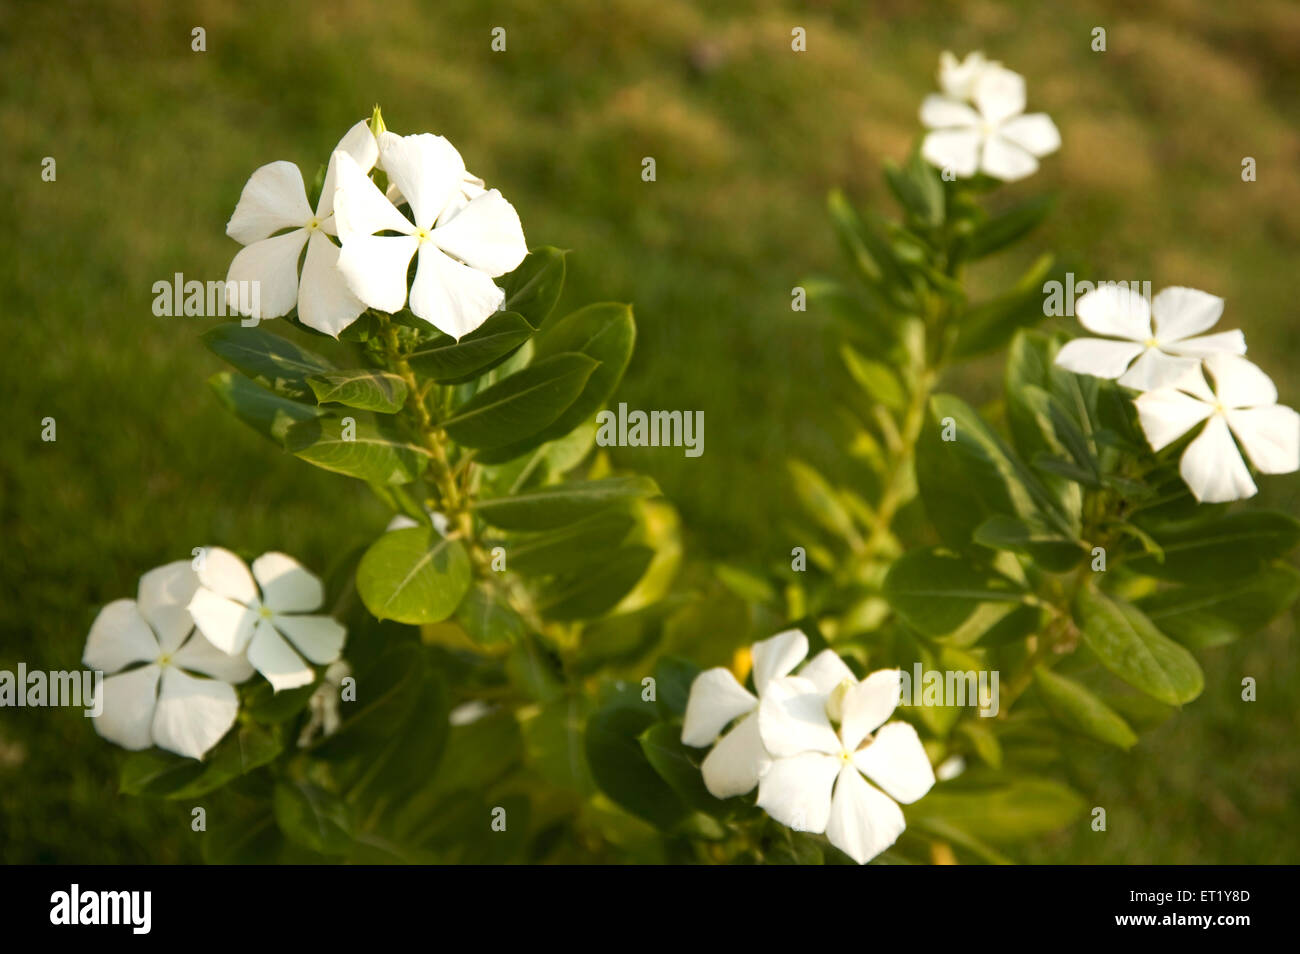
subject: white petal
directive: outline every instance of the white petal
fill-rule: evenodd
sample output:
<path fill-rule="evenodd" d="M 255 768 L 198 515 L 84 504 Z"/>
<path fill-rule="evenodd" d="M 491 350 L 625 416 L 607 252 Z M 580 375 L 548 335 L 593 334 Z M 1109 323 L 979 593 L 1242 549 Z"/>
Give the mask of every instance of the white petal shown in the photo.
<path fill-rule="evenodd" d="M 272 685 L 275 692 L 310 684 L 315 678 L 315 673 L 283 638 L 267 620 L 259 620 L 256 631 L 248 646 L 248 660 Z"/>
<path fill-rule="evenodd" d="M 259 617 L 257 612 L 241 603 L 219 595 L 202 586 L 196 593 L 188 608 L 200 633 L 219 650 L 230 655 L 241 655 L 247 646 Z"/>
<path fill-rule="evenodd" d="M 110 676 L 102 682 L 102 711 L 94 720 L 95 730 L 104 738 L 126 749 L 137 750 L 146 748 L 153 744 L 152 728 L 160 669 L 158 665 L 149 665 L 128 672 Z"/>
<path fill-rule="evenodd" d="M 197 573 L 200 585 L 219 595 L 247 604 L 257 601 L 258 593 L 255 581 L 244 561 L 234 553 L 222 547 L 209 546 L 202 549 L 201 558 L 198 562 Z"/>
<path fill-rule="evenodd" d="M 1000 123 L 1024 111 L 1026 100 L 1025 82 L 1023 77 L 1006 68 L 994 67 L 982 72 L 973 90 L 973 98 L 983 118 L 990 123 Z"/>
<path fill-rule="evenodd" d="M 974 175 L 978 167 L 982 137 L 978 130 L 970 129 L 937 130 L 926 135 L 922 145 L 922 156 L 932 165 L 945 170 L 951 170 L 952 174 L 960 178 L 968 178 Z"/>
<path fill-rule="evenodd" d="M 1135 403 L 1142 428 L 1153 450 L 1158 451 L 1177 440 L 1214 412 L 1212 406 L 1172 388 L 1149 391 L 1137 397 Z"/>
<path fill-rule="evenodd" d="M 1133 366 L 1117 380 L 1120 385 L 1143 391 L 1175 386 L 1190 372 L 1199 368 L 1200 359 L 1174 356 L 1155 348 L 1146 348 Z"/>
<path fill-rule="evenodd" d="M 403 137 L 387 132 L 380 135 L 379 145 L 383 167 L 409 204 L 415 225 L 430 229 L 459 186 L 465 174 L 465 165 L 458 151 L 443 137 L 425 133 Z"/>
<path fill-rule="evenodd" d="M 980 161 L 980 170 L 991 177 L 1008 182 L 1018 181 L 1034 173 L 1038 168 L 1038 162 L 1030 153 L 997 133 L 988 137 L 984 144 Z"/>
<path fill-rule="evenodd" d="M 1013 117 L 998 128 L 998 134 L 1032 155 L 1039 157 L 1049 154 L 1059 149 L 1061 142 L 1059 131 L 1049 116 L 1045 112 Z"/>
<path fill-rule="evenodd" d="M 1161 342 L 1161 348 L 1171 353 L 1201 358 L 1219 352 L 1223 352 L 1239 355 L 1245 354 L 1247 349 L 1244 334 L 1239 329 L 1185 339 L 1174 342 Z"/>
<path fill-rule="evenodd" d="M 692 683 L 683 723 L 682 744 L 699 747 L 711 745 L 726 726 L 739 716 L 755 709 L 759 700 L 740 685 L 729 669 L 717 667 L 699 673 Z"/>
<path fill-rule="evenodd" d="M 256 169 L 245 185 L 226 231 L 229 236 L 244 245 L 264 239 L 281 229 L 302 227 L 312 217 L 301 174 L 297 166 L 287 161 L 276 161 Z"/>
<path fill-rule="evenodd" d="M 335 147 L 334 153 L 343 152 L 350 156 L 361 171 L 367 173 L 374 167 L 379 155 L 378 145 L 367 121 L 363 119 L 352 126 Z M 333 213 L 337 160 L 332 152 L 317 207 L 317 218 L 323 218 Z"/>
<path fill-rule="evenodd" d="M 752 644 L 751 655 L 753 666 L 753 679 L 756 690 L 761 697 L 769 683 L 774 679 L 787 676 L 806 655 L 808 650 L 808 641 L 806 635 L 797 629 L 791 629 Z"/>
<path fill-rule="evenodd" d="M 798 677 L 787 677 L 770 682 L 759 704 L 759 726 L 762 739 L 768 751 L 777 759 L 811 751 L 830 754 L 838 754 L 842 748 L 839 738 L 831 726 L 825 710 L 826 696 L 818 692 L 814 684 Z"/>
<path fill-rule="evenodd" d="M 979 125 L 980 117 L 970 106 L 951 98 L 930 93 L 923 101 L 920 112 L 920 119 L 922 124 L 932 129 L 947 129 L 957 127 L 973 128 Z"/>
<path fill-rule="evenodd" d="M 778 822 L 797 831 L 820 833 L 825 830 L 831 807 L 831 790 L 842 763 L 838 757 L 808 752 L 788 758 L 776 759 L 760 778 L 757 805 Z"/>
<path fill-rule="evenodd" d="M 896 800 L 905 804 L 910 804 L 926 794 L 935 783 L 935 777 L 927 755 L 914 727 L 904 722 L 892 722 L 880 728 L 871 742 L 853 755 L 854 764 L 869 778 Z"/>
<path fill-rule="evenodd" d="M 389 229 L 404 234 L 412 234 L 416 229 L 378 189 L 348 152 L 336 151 L 331 159 L 336 168 L 337 184 L 334 196 L 334 209 L 335 227 L 345 246 L 351 237 L 369 235 Z"/>
<path fill-rule="evenodd" d="M 1151 304 L 1156 337 L 1164 344 L 1198 335 L 1212 327 L 1223 313 L 1224 299 L 1190 287 L 1173 286 L 1164 289 L 1154 297 Z"/>
<path fill-rule="evenodd" d="M 1257 470 L 1266 474 L 1290 473 L 1300 469 L 1300 414 L 1286 406 L 1273 405 L 1265 407 L 1231 410 L 1226 413 L 1227 420 Z"/>
<path fill-rule="evenodd" d="M 1198 501 L 1208 503 L 1226 502 L 1251 497 L 1258 491 L 1233 440 L 1223 415 L 1214 415 L 1210 419 L 1201 434 L 1189 445 L 1180 462 L 1180 473 Z"/>
<path fill-rule="evenodd" d="M 137 600 L 140 611 L 155 633 L 163 653 L 173 653 L 195 627 L 187 606 L 200 584 L 189 560 L 181 560 L 153 569 L 142 576 L 139 582 Z"/>
<path fill-rule="evenodd" d="M 240 250 L 232 261 L 227 274 L 227 303 L 230 308 L 260 319 L 268 319 L 283 316 L 293 309 L 297 301 L 299 282 L 298 262 L 309 233 L 303 229 L 297 229 L 292 232 L 258 241 Z M 257 283 L 256 295 L 240 295 L 237 286 L 232 283 Z M 248 306 L 246 311 L 240 309 L 240 304 Z"/>
<path fill-rule="evenodd" d="M 527 248 L 518 214 L 512 205 L 495 189 L 479 196 L 431 233 L 430 238 L 438 247 L 471 267 L 494 277 L 514 271 L 527 255 Z"/>
<path fill-rule="evenodd" d="M 818 692 L 828 694 L 846 679 L 856 681 L 854 674 L 838 655 L 832 649 L 825 649 L 800 669 L 798 675 L 814 684 Z"/>
<path fill-rule="evenodd" d="M 337 266 L 340 250 L 318 229 L 311 233 L 299 288 L 298 317 L 307 326 L 335 337 L 357 319 L 366 306 L 350 289 L 344 276 Z"/>
<path fill-rule="evenodd" d="M 182 647 L 172 655 L 172 663 L 179 668 L 234 684 L 242 683 L 253 675 L 254 669 L 244 656 L 229 655 L 216 648 L 201 632 L 195 631 Z"/>
<path fill-rule="evenodd" d="M 867 783 L 852 765 L 845 765 L 838 777 L 825 833 L 832 844 L 860 864 L 864 864 L 892 845 L 905 829 L 905 820 L 899 807 L 890 799 Z"/>
<path fill-rule="evenodd" d="M 166 667 L 162 674 L 162 684 L 153 721 L 154 741 L 159 747 L 190 758 L 201 759 L 226 733 L 234 723 L 238 712 L 238 700 L 234 689 L 225 682 L 208 679 L 196 679 L 173 667 Z"/>
<path fill-rule="evenodd" d="M 721 799 L 745 794 L 753 790 L 762 775 L 771 766 L 771 760 L 762 743 L 758 728 L 757 713 L 749 715 L 723 736 L 701 764 L 701 771 L 706 788 L 716 797 Z"/>
<path fill-rule="evenodd" d="M 352 293 L 368 306 L 391 314 L 402 310 L 407 298 L 407 272 L 411 259 L 420 243 L 415 237 L 407 236 L 383 237 L 358 234 L 350 237 L 343 236 L 343 247 L 336 264 Z"/>
<path fill-rule="evenodd" d="M 1276 404 L 1278 395 L 1275 385 L 1265 372 L 1243 357 L 1225 353 L 1215 353 L 1204 358 L 1205 366 L 1213 377 L 1215 394 L 1225 407 L 1234 409 Z"/>
<path fill-rule="evenodd" d="M 894 711 L 901 700 L 901 671 L 897 669 L 887 669 L 873 672 L 850 690 L 843 700 L 843 715 L 840 734 L 845 748 L 850 752 L 854 751 L 865 737 L 884 723 Z"/>
<path fill-rule="evenodd" d="M 1075 310 L 1079 322 L 1087 329 L 1098 334 L 1146 343 L 1152 336 L 1149 304 L 1143 295 L 1136 289 L 1114 283 L 1106 283 L 1083 295 L 1076 303 Z"/>
<path fill-rule="evenodd" d="M 118 599 L 104 606 L 93 622 L 87 640 L 82 660 L 85 665 L 93 670 L 114 673 L 135 662 L 151 662 L 158 658 L 160 651 L 158 640 L 141 613 L 135 601 L 127 599 Z"/>
<path fill-rule="evenodd" d="M 286 615 L 274 614 L 270 620 L 281 634 L 288 638 L 301 654 L 314 663 L 323 665 L 337 660 L 346 637 L 346 627 L 330 616 L 324 615 Z"/>
<path fill-rule="evenodd" d="M 1144 351 L 1144 345 L 1134 342 L 1092 338 L 1077 338 L 1064 344 L 1056 356 L 1055 363 L 1071 372 L 1112 379 L 1121 376 L 1136 357 Z"/>
<path fill-rule="evenodd" d="M 325 599 L 321 581 L 292 557 L 280 552 L 268 552 L 255 559 L 250 570 L 261 589 L 261 604 L 274 611 L 293 613 L 310 612 L 319 608 Z"/>
<path fill-rule="evenodd" d="M 484 273 L 453 260 L 430 241 L 420 244 L 417 270 L 410 294 L 411 312 L 457 340 L 477 328 L 499 309 L 504 300 L 504 292 Z"/>

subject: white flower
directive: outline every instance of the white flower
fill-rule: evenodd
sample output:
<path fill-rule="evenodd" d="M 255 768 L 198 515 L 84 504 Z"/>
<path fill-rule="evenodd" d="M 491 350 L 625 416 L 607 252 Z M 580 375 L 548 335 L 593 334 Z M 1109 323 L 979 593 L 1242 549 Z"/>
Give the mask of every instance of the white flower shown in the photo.
<path fill-rule="evenodd" d="M 1189 287 L 1172 287 L 1161 290 L 1150 303 L 1136 289 L 1111 283 L 1084 294 L 1076 304 L 1076 315 L 1084 328 L 1111 338 L 1078 338 L 1063 345 L 1055 362 L 1071 372 L 1118 380 L 1118 384 L 1144 391 L 1168 386 L 1198 367 L 1203 357 L 1218 353 L 1243 354 L 1247 350 L 1243 333 L 1238 330 L 1203 335 L 1222 315 L 1224 299 Z"/>
<path fill-rule="evenodd" d="M 299 167 L 287 161 L 274 161 L 256 170 L 246 184 L 227 228 L 227 234 L 245 246 L 231 262 L 227 282 L 255 281 L 260 283 L 257 308 L 244 312 L 260 319 L 283 316 L 297 304 L 299 319 L 308 326 L 336 337 L 365 310 L 365 306 L 349 289 L 337 267 L 339 248 L 325 236 L 337 234 L 335 213 L 336 158 L 331 158 L 314 214 L 309 205 Z M 354 125 L 337 145 L 334 155 L 348 155 L 359 167 L 369 170 L 376 162 L 379 148 L 365 120 Z M 240 305 L 235 287 L 227 285 L 227 296 L 232 305 Z M 299 282 L 298 263 L 305 243 L 307 252 Z"/>
<path fill-rule="evenodd" d="M 1207 421 L 1201 433 L 1186 447 L 1180 462 L 1180 473 L 1198 501 L 1214 503 L 1251 497 L 1258 491 L 1233 435 L 1257 470 L 1266 474 L 1290 473 L 1300 469 L 1300 414 L 1288 407 L 1277 404 L 1277 389 L 1265 373 L 1243 357 L 1215 352 L 1204 359 L 1204 366 L 1214 381 L 1212 390 L 1200 368 L 1193 368 L 1170 387 L 1149 391 L 1135 399 L 1140 421 L 1151 447 L 1157 451 L 1177 440 L 1202 421 Z"/>
<path fill-rule="evenodd" d="M 234 724 L 239 704 L 231 683 L 241 683 L 254 673 L 245 660 L 223 654 L 194 630 L 194 622 L 185 607 L 199 583 L 187 560 L 153 569 L 140 578 L 136 600 L 120 599 L 106 605 L 97 616 L 88 635 L 83 661 L 90 668 L 111 674 L 102 683 L 102 712 L 94 721 L 97 732 L 106 739 L 131 751 L 156 746 L 190 758 L 201 759 Z M 211 677 L 196 679 L 192 672 Z"/>
<path fill-rule="evenodd" d="M 901 700 L 901 671 L 879 670 L 859 682 L 849 681 L 828 695 L 810 681 L 795 675 L 771 683 L 759 707 L 759 735 L 774 761 L 760 780 L 757 804 L 779 822 L 797 830 L 826 834 L 832 844 L 863 864 L 893 844 L 906 826 L 897 802 L 910 803 L 924 795 L 935 783 L 934 773 L 915 729 L 904 721 L 884 724 Z M 832 727 L 831 715 L 839 717 L 839 731 Z M 885 791 L 868 784 L 864 775 Z"/>
<path fill-rule="evenodd" d="M 238 556 L 220 547 L 206 548 L 197 573 L 200 585 L 188 605 L 199 631 L 217 648 L 236 657 L 245 653 L 252 666 L 269 680 L 276 692 L 308 684 L 315 680 L 315 672 L 303 657 L 320 666 L 338 659 L 347 630 L 329 615 L 304 615 L 322 606 L 324 595 L 321 581 L 286 554 L 269 552 L 252 561 L 252 573 Z"/>
<path fill-rule="evenodd" d="M 308 702 L 309 720 L 300 733 L 298 741 L 299 747 L 306 747 L 319 733 L 326 737 L 335 733 L 341 724 L 340 707 L 340 692 L 344 678 L 352 676 L 352 669 L 346 661 L 339 659 L 329 665 L 320 684 L 313 692 Z"/>
<path fill-rule="evenodd" d="M 972 51 L 960 62 L 951 51 L 944 51 L 940 56 L 940 66 L 938 76 L 939 85 L 946 96 L 959 100 L 968 101 L 972 99 L 976 82 L 986 70 L 999 68 L 1001 64 L 996 61 L 988 61 L 981 51 Z"/>
<path fill-rule="evenodd" d="M 978 171 L 1004 181 L 1015 181 L 1030 175 L 1038 169 L 1037 157 L 1045 156 L 1060 147 L 1060 135 L 1053 121 L 1044 113 L 1023 115 L 1026 99 L 1024 77 L 1002 67 L 990 64 L 980 69 L 973 81 L 971 96 L 975 109 L 954 97 L 931 94 L 923 101 L 920 117 L 923 124 L 933 130 L 923 140 L 922 155 L 927 161 L 962 178 L 971 177 Z"/>
<path fill-rule="evenodd" d="M 407 271 L 412 257 L 418 253 L 416 273 L 410 287 L 409 304 L 413 314 L 457 339 L 474 330 L 503 304 L 504 292 L 491 280 L 516 268 L 528 252 L 516 210 L 494 189 L 470 197 L 469 178 L 462 157 L 445 138 L 428 134 L 400 137 L 384 131 L 379 138 L 381 166 L 407 203 L 412 218 L 403 215 L 347 153 L 336 153 L 339 171 L 336 207 L 342 250 L 338 265 L 353 292 L 370 307 L 394 314 L 407 303 Z M 386 230 L 400 235 L 377 235 Z"/>
<path fill-rule="evenodd" d="M 758 696 L 749 693 L 728 669 L 719 667 L 701 672 L 692 683 L 683 724 L 682 743 L 699 748 L 718 743 L 700 765 L 706 788 L 718 799 L 745 794 L 753 789 L 771 760 L 759 737 L 757 711 L 766 688 L 775 680 L 788 675 L 808 652 L 807 636 L 797 630 L 790 630 L 754 644 L 751 649 L 754 683 Z M 852 673 L 832 650 L 824 650 L 801 670 L 800 675 L 828 691 Z M 734 721 L 735 726 L 719 738 L 719 734 Z"/>

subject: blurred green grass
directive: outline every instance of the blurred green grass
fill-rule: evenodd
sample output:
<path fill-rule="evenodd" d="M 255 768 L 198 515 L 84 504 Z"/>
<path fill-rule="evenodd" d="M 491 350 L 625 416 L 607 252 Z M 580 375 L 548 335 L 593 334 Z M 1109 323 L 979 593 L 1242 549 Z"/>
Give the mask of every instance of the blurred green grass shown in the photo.
<path fill-rule="evenodd" d="M 822 200 L 838 184 L 860 202 L 885 205 L 879 165 L 909 149 L 940 50 L 980 48 L 1028 76 L 1030 105 L 1056 117 L 1065 146 L 1014 194 L 1060 189 L 1063 201 L 1037 247 L 1055 247 L 1101 276 L 1203 287 L 1227 298 L 1226 326 L 1247 329 L 1253 357 L 1279 381 L 1284 400 L 1300 400 L 1288 369 L 1300 351 L 1293 266 L 1299 235 L 1300 6 L 1269 0 L 1243 8 L 1202 0 L 1111 3 L 800 3 L 651 0 L 422 3 L 296 0 L 244 9 L 221 3 L 158 2 L 9 4 L 0 13 L 3 232 L 0 283 L 8 340 L 0 353 L 6 423 L 0 430 L 0 667 L 73 668 L 99 605 L 132 592 L 140 572 L 206 543 L 292 552 L 320 571 L 347 545 L 373 535 L 387 518 L 360 487 L 287 458 L 225 415 L 203 383 L 220 364 L 194 340 L 210 323 L 152 316 L 152 282 L 172 276 L 220 279 L 236 249 L 223 230 L 248 173 L 273 158 L 297 161 L 309 179 L 342 132 L 378 101 L 395 132 L 439 131 L 518 206 L 530 242 L 573 248 L 565 305 L 610 298 L 634 302 L 641 337 L 620 398 L 635 407 L 704 409 L 707 427 L 704 457 L 626 448 L 618 461 L 653 474 L 683 514 L 692 556 L 764 561 L 789 550 L 779 528 L 794 504 L 781 461 L 792 453 L 843 474 L 831 420 L 836 338 L 821 315 L 790 312 L 790 288 L 812 273 L 841 273 Z M 1108 807 L 1110 831 L 1064 833 L 1028 851 L 1033 860 L 1117 862 L 1282 862 L 1297 858 L 1300 768 L 1292 691 L 1300 676 L 1291 625 L 1208 656 L 1206 694 L 1128 755 L 1090 756 L 1076 768 L 1092 803 Z M 76 711 L 5 711 L 0 718 L 0 861 L 188 861 L 198 858 L 187 806 L 150 804 L 115 795 L 115 752 Z M 978 398 L 994 393 L 996 365 L 985 365 L 956 385 Z M 1295 511 L 1296 481 L 1266 480 L 1270 503 Z M 1028 259 L 993 265 L 980 279 L 989 290 Z M 1260 702 L 1238 702 L 1242 675 L 1260 680 Z M 1258 159 L 1258 182 L 1240 182 L 1242 156 Z M 790 52 L 790 29 L 808 29 L 807 53 Z M 56 417 L 58 442 L 40 442 L 40 420 Z M 507 28 L 507 53 L 490 51 L 492 27 Z M 1089 49 L 1094 26 L 1108 29 L 1108 52 Z M 58 181 L 41 182 L 42 157 L 56 157 Z M 207 30 L 207 53 L 190 51 L 192 27 Z M 656 157 L 657 182 L 640 180 L 642 157 Z"/>

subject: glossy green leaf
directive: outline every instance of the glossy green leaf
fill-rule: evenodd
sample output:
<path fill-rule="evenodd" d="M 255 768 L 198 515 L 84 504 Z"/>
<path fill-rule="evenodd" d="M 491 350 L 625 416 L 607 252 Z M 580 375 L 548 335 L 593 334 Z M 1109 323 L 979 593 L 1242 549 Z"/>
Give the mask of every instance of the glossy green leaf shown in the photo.
<path fill-rule="evenodd" d="M 290 430 L 296 424 L 313 421 L 324 414 L 323 410 L 281 397 L 255 384 L 244 376 L 231 372 L 220 372 L 209 378 L 208 382 L 223 405 L 240 419 L 265 437 L 283 446 Z"/>
<path fill-rule="evenodd" d="M 505 292 L 504 310 L 519 313 L 535 327 L 540 327 L 550 314 L 559 298 L 565 281 L 567 251 L 548 246 L 542 246 L 530 250 L 523 262 L 512 272 L 500 279 L 499 283 Z"/>
<path fill-rule="evenodd" d="M 511 311 L 503 311 L 490 316 L 479 328 L 459 340 L 446 336 L 439 338 L 408 355 L 408 361 L 412 368 L 421 375 L 444 383 L 459 383 L 474 379 L 509 358 L 534 334 L 535 327 L 522 316 Z"/>
<path fill-rule="evenodd" d="M 566 621 L 598 618 L 616 606 L 633 588 L 645 573 L 654 557 L 654 551 L 648 547 L 633 545 L 616 550 L 602 564 L 557 578 L 539 592 L 536 603 L 540 611 L 550 619 Z"/>
<path fill-rule="evenodd" d="M 948 634 L 959 627 L 984 603 L 1014 604 L 1024 602 L 1026 594 L 1014 582 L 992 570 L 981 567 L 967 558 L 936 548 L 922 548 L 906 552 L 893 563 L 884 581 L 883 592 L 893 609 L 914 628 L 925 635 L 938 636 Z"/>
<path fill-rule="evenodd" d="M 344 855 L 353 847 L 352 822 L 346 805 L 338 796 L 311 782 L 303 780 L 287 781 L 276 783 L 272 801 L 274 815 L 278 826 L 286 838 L 311 850 L 327 855 Z"/>
<path fill-rule="evenodd" d="M 992 216 L 975 227 L 960 245 L 958 254 L 965 260 L 977 260 L 1008 247 L 1038 227 L 1052 211 L 1056 203 L 1054 194 L 1034 197 Z"/>
<path fill-rule="evenodd" d="M 1184 583 L 1219 584 L 1226 580 L 1251 576 L 1294 549 L 1300 541 L 1300 521 L 1281 511 L 1252 510 L 1226 514 L 1210 522 L 1197 521 L 1180 528 L 1152 532 L 1163 552 L 1163 561 L 1149 556 L 1133 560 L 1130 566 L 1136 571 L 1160 578 Z"/>
<path fill-rule="evenodd" d="M 313 396 L 308 381 L 310 377 L 331 372 L 334 366 L 321 356 L 302 348 L 285 338 L 257 328 L 244 327 L 236 322 L 217 326 L 203 335 L 202 340 L 209 349 L 257 384 L 283 396 L 298 399 Z"/>
<path fill-rule="evenodd" d="M 370 369 L 348 369 L 312 376 L 307 382 L 319 403 L 338 403 L 349 407 L 389 414 L 398 412 L 405 404 L 408 389 L 405 381 L 399 375 Z"/>
<path fill-rule="evenodd" d="M 409 624 L 433 623 L 446 619 L 454 612 L 468 590 L 471 582 L 471 567 L 466 550 L 459 540 L 443 538 L 431 529 L 411 528 L 384 533 L 366 552 L 357 569 L 357 590 L 367 608 L 378 619 L 390 619 Z"/>
<path fill-rule="evenodd" d="M 1037 666 L 1033 672 L 1038 695 L 1049 712 L 1068 729 L 1098 741 L 1128 750 L 1139 740 L 1137 736 L 1123 718 L 1080 683 L 1050 670 L 1043 666 Z"/>
<path fill-rule="evenodd" d="M 506 547 L 508 569 L 527 576 L 555 575 L 602 561 L 625 540 L 635 525 L 635 519 L 629 514 L 615 511 L 597 514 L 584 520 L 575 521 L 542 534 L 511 540 Z"/>
<path fill-rule="evenodd" d="M 449 436 L 463 446 L 486 450 L 507 445 L 523 446 L 526 438 L 541 444 L 541 432 L 574 402 L 599 364 L 584 354 L 567 353 L 554 356 L 528 366 L 480 392 L 458 408 L 442 425 Z"/>
<path fill-rule="evenodd" d="M 660 488 L 650 478 L 638 475 L 587 481 L 573 481 L 550 485 L 511 496 L 477 501 L 473 506 L 476 513 L 488 524 L 506 530 L 531 531 L 546 530 L 565 525 L 618 505 L 626 504 L 638 498 L 657 496 Z"/>
<path fill-rule="evenodd" d="M 293 425 L 286 435 L 286 447 L 297 456 L 323 469 L 379 484 L 404 484 L 416 479 L 429 463 L 429 455 L 426 450 L 403 440 L 364 417 L 350 418 L 344 415 L 322 417 Z"/>
<path fill-rule="evenodd" d="M 1199 649 L 1222 645 L 1260 630 L 1293 605 L 1300 596 L 1300 571 L 1287 563 L 1277 563 L 1244 578 L 1223 581 L 1212 586 L 1196 584 L 1167 588 L 1139 601 L 1137 605 L 1159 629 L 1189 648 Z"/>

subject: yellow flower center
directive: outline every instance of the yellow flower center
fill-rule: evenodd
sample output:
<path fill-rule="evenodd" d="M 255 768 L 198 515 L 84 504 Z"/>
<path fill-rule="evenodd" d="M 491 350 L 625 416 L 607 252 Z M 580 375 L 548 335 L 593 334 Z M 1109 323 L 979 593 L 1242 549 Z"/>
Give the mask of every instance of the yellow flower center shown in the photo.
<path fill-rule="evenodd" d="M 269 619 L 273 615 L 273 611 L 269 607 L 261 606 L 258 611 L 260 617 L 264 619 Z"/>

